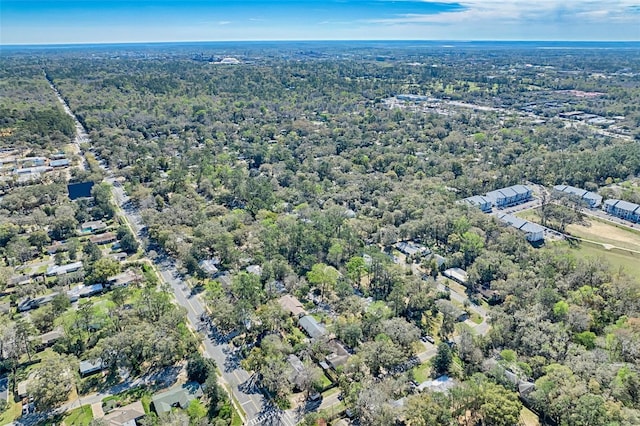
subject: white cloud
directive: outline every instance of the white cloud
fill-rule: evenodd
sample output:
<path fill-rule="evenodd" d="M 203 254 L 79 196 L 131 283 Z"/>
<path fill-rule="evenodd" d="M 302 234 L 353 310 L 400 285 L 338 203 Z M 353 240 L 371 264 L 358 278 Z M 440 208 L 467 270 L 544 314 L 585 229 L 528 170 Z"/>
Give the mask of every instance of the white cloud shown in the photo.
<path fill-rule="evenodd" d="M 450 11 L 437 14 L 414 14 L 400 15 L 394 18 L 372 20 L 368 22 L 379 24 L 446 24 L 494 22 L 506 23 L 555 22 L 578 23 L 583 24 L 588 22 L 613 24 L 618 23 L 630 23 L 637 22 L 638 18 L 635 12 L 640 6 L 640 0 L 609 0 L 605 1 L 579 0 L 463 0 L 459 2 L 448 0 L 443 3 L 458 3 L 466 8 L 459 11 Z"/>

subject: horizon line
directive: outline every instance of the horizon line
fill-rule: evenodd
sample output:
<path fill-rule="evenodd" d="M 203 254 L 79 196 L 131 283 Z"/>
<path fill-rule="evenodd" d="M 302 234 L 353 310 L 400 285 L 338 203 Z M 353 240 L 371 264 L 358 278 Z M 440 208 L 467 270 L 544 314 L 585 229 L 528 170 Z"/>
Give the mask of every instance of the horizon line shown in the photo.
<path fill-rule="evenodd" d="M 463 43 L 483 42 L 522 43 L 640 43 L 640 40 L 602 40 L 548 39 L 532 40 L 534 39 L 239 39 L 237 40 L 186 40 L 164 41 L 125 41 L 79 42 L 49 43 L 14 43 L 6 44 L 0 43 L 0 47 L 41 47 L 64 46 L 79 46 L 122 45 L 150 45 L 173 44 L 214 43 L 308 43 L 333 42 L 335 43 L 356 42 L 363 43 L 380 42 L 440 42 Z"/>

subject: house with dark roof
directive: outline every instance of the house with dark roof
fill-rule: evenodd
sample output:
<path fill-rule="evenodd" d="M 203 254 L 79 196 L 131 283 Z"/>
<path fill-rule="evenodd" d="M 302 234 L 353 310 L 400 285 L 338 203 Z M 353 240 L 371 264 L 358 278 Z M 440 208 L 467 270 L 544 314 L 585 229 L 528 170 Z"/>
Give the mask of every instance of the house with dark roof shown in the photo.
<path fill-rule="evenodd" d="M 531 242 L 535 242 L 544 240 L 544 228 L 539 225 L 509 214 L 499 214 L 498 217 L 499 220 L 508 225 L 525 233 L 527 240 Z"/>
<path fill-rule="evenodd" d="M 566 194 L 581 201 L 587 205 L 591 208 L 595 208 L 599 207 L 602 203 L 602 196 L 599 195 L 593 192 L 571 186 L 563 185 L 554 185 L 554 190 L 559 193 Z"/>
<path fill-rule="evenodd" d="M 487 199 L 491 200 L 492 204 L 498 208 L 504 208 L 524 203 L 532 199 L 532 191 L 529 187 L 522 185 L 514 185 L 509 187 L 504 188 L 489 192 L 485 195 Z"/>
<path fill-rule="evenodd" d="M 428 248 L 420 244 L 418 244 L 412 241 L 402 241 L 395 244 L 395 246 L 399 251 L 407 256 L 417 255 L 422 256 L 428 255 L 432 252 Z"/>
<path fill-rule="evenodd" d="M 49 332 L 43 334 L 39 336 L 40 342 L 43 347 L 49 347 L 53 345 L 57 341 L 65 336 L 64 332 L 62 328 L 56 328 Z"/>
<path fill-rule="evenodd" d="M 614 199 L 609 199 L 604 202 L 603 207 L 605 212 L 614 216 L 636 223 L 640 222 L 640 205 L 622 200 Z"/>
<path fill-rule="evenodd" d="M 183 409 L 187 408 L 191 401 L 199 398 L 204 394 L 200 386 L 197 382 L 189 382 L 187 383 L 173 388 L 165 392 L 154 394 L 152 397 L 152 405 L 155 412 L 159 415 L 170 412 L 174 407 Z"/>
<path fill-rule="evenodd" d="M 98 245 L 102 245 L 111 243 L 116 241 L 117 239 L 116 234 L 115 234 L 111 232 L 107 232 L 102 234 L 92 236 L 90 239 L 91 242 Z"/>
<path fill-rule="evenodd" d="M 326 334 L 327 332 L 324 326 L 320 323 L 313 317 L 309 315 L 304 315 L 306 316 L 301 317 L 298 322 L 300 327 L 312 338 L 320 337 Z"/>

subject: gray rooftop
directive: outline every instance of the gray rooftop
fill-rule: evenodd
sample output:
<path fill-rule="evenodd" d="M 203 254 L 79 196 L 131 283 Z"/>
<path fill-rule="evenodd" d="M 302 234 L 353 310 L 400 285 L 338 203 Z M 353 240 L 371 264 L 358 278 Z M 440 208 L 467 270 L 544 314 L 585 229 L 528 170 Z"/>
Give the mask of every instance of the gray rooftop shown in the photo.
<path fill-rule="evenodd" d="M 543 232 L 544 228 L 541 226 L 509 214 L 499 214 L 498 217 L 501 221 L 513 227 L 528 233 L 534 233 Z"/>
<path fill-rule="evenodd" d="M 613 205 L 618 209 L 624 210 L 629 212 L 633 212 L 640 208 L 640 205 L 622 200 L 608 200 L 604 203 L 608 204 Z"/>
<path fill-rule="evenodd" d="M 190 382 L 181 386 L 173 388 L 166 392 L 156 394 L 152 396 L 152 402 L 156 413 L 160 414 L 170 412 L 173 407 L 179 407 L 183 409 L 187 407 L 191 401 L 202 396 L 203 393 L 198 382 Z"/>
<path fill-rule="evenodd" d="M 310 337 L 314 338 L 319 337 L 326 334 L 326 330 L 324 326 L 318 322 L 315 318 L 309 315 L 305 315 L 299 319 L 299 324 L 307 333 Z"/>
<path fill-rule="evenodd" d="M 486 203 L 491 204 L 491 200 L 484 196 L 480 195 L 473 195 L 475 196 L 468 197 L 464 199 L 466 201 L 473 204 L 477 205 L 488 204 Z"/>

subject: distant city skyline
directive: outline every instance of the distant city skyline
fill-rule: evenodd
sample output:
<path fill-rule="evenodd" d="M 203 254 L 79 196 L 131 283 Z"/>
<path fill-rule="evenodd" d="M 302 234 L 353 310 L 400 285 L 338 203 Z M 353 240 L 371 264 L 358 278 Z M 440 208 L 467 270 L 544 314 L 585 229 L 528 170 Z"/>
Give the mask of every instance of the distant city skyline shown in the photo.
<path fill-rule="evenodd" d="M 0 43 L 5 44 L 55 44 L 204 41 L 315 40 L 499 40 L 640 41 L 640 0 L 580 1 L 576 0 L 461 0 L 457 1 L 383 0 L 236 0 L 216 1 L 194 0 L 2 0 L 0 12 Z"/>

